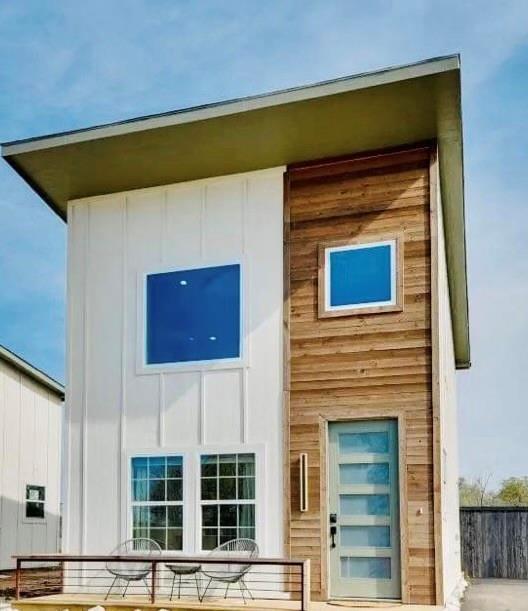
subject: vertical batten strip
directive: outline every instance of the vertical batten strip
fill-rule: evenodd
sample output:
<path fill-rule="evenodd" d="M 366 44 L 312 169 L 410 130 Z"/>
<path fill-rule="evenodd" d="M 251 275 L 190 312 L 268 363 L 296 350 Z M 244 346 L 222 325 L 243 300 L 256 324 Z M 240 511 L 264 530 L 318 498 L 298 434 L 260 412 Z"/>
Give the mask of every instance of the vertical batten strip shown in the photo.
<path fill-rule="evenodd" d="M 248 384 L 247 367 L 240 368 L 240 375 L 241 391 L 240 395 L 241 401 L 241 419 L 240 440 L 242 444 L 248 443 L 248 424 L 247 420 L 248 406 Z"/>
<path fill-rule="evenodd" d="M 291 305 L 290 300 L 290 198 L 289 175 L 287 171 L 283 175 L 283 305 L 282 348 L 283 420 L 283 493 L 284 497 L 283 522 L 284 555 L 290 558 L 291 550 L 291 486 L 290 463 L 290 439 L 291 433 L 290 402 L 290 309 Z"/>
<path fill-rule="evenodd" d="M 163 373 L 160 373 L 158 377 L 159 382 L 158 399 L 158 443 L 159 447 L 164 447 L 165 445 L 164 413 L 165 401 L 165 377 Z"/>
<path fill-rule="evenodd" d="M 128 509 L 126 504 L 127 496 L 127 487 L 126 440 L 126 402 L 127 398 L 126 389 L 126 372 L 127 362 L 126 358 L 127 348 L 128 317 L 127 290 L 128 258 L 128 198 L 124 197 L 122 203 L 122 311 L 121 338 L 121 361 L 120 400 L 119 445 L 118 449 L 119 455 L 119 470 L 120 478 L 119 487 L 120 491 L 119 506 L 119 515 L 121 539 L 125 539 L 127 535 L 127 521 Z"/>
<path fill-rule="evenodd" d="M 89 281 L 91 274 L 91 259 L 90 252 L 91 238 L 90 234 L 91 230 L 91 225 L 90 221 L 91 217 L 89 204 L 85 204 L 86 217 L 85 222 L 86 231 L 84 245 L 84 300 L 83 323 L 83 379 L 81 429 L 82 433 L 81 448 L 82 457 L 81 466 L 81 540 L 80 542 L 81 554 L 86 553 L 87 519 L 87 468 L 88 455 L 87 432 L 88 408 L 88 387 L 87 383 L 89 362 L 89 336 L 90 332 L 89 321 L 89 306 L 90 302 L 89 291 Z"/>
<path fill-rule="evenodd" d="M 205 442 L 205 387 L 204 372 L 200 370 L 199 375 L 199 385 L 200 383 L 199 399 L 200 403 L 199 408 L 199 444 L 204 446 Z"/>
<path fill-rule="evenodd" d="M 198 438 L 200 446 L 205 444 L 205 386 L 204 371 L 200 369 L 199 376 L 199 401 Z M 203 264 L 205 257 L 205 219 L 206 209 L 207 187 L 205 184 L 200 190 L 201 194 L 200 219 L 200 259 Z"/>
<path fill-rule="evenodd" d="M 429 200 L 431 247 L 431 330 L 432 384 L 432 415 L 433 437 L 432 449 L 433 479 L 433 500 L 434 514 L 433 521 L 435 548 L 435 591 L 437 604 L 443 604 L 443 549 L 442 526 L 442 481 L 441 472 L 442 460 L 441 437 L 440 404 L 440 337 L 439 314 L 439 238 L 438 233 L 439 229 L 438 172 L 438 154 L 436 146 L 431 153 L 429 172 Z"/>
<path fill-rule="evenodd" d="M 167 263 L 167 248 L 168 236 L 167 232 L 168 220 L 168 192 L 166 188 L 163 191 L 163 200 L 161 216 L 160 237 L 160 263 L 163 268 Z M 158 379 L 159 386 L 158 395 L 158 443 L 159 447 L 165 447 L 165 417 L 165 381 L 164 374 L 160 372 Z"/>
<path fill-rule="evenodd" d="M 200 221 L 200 257 L 202 264 L 204 260 L 206 255 L 205 238 L 205 221 L 206 209 L 207 191 L 207 187 L 208 186 L 204 185 L 201 190 L 201 198 Z"/>
<path fill-rule="evenodd" d="M 243 181 L 242 190 L 241 222 L 242 250 L 243 265 L 242 272 L 243 287 L 241 287 L 242 301 L 242 323 L 243 321 L 241 344 L 242 355 L 245 361 L 240 373 L 241 377 L 241 443 L 247 443 L 248 439 L 248 374 L 247 367 L 249 364 L 251 318 L 250 305 L 251 304 L 250 275 L 245 267 L 247 254 L 246 250 L 248 225 L 247 216 L 249 201 L 248 195 L 249 191 L 249 183 L 247 178 Z"/>
<path fill-rule="evenodd" d="M 64 549 L 71 549 L 71 520 L 70 485 L 72 454 L 70 436 L 67 432 L 71 430 L 72 386 L 73 382 L 72 375 L 72 344 L 74 335 L 72 322 L 73 310 L 72 274 L 74 234 L 76 230 L 75 215 L 75 207 L 69 203 L 68 210 L 67 256 L 66 293 L 68 297 L 67 301 L 66 342 L 66 370 L 64 412 L 64 429 L 61 436 L 65 457 L 61 471 L 64 484 L 63 501 L 64 514 L 63 521 L 63 543 Z"/>

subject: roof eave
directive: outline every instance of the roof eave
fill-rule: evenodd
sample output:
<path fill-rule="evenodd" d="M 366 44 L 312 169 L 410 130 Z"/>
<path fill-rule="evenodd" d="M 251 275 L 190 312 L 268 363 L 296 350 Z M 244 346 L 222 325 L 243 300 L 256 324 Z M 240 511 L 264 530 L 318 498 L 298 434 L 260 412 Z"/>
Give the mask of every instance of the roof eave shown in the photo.
<path fill-rule="evenodd" d="M 65 392 L 64 386 L 14 353 L 3 346 L 0 346 L 0 360 L 1 360 L 7 363 L 19 372 L 25 375 L 57 396 L 59 399 L 64 400 Z"/>

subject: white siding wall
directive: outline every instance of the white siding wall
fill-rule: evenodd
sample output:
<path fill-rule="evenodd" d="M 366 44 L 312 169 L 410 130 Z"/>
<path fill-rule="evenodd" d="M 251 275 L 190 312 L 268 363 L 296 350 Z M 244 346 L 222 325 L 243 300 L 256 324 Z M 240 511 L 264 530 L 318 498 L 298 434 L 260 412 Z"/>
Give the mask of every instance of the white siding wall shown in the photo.
<path fill-rule="evenodd" d="M 57 552 L 59 543 L 61 427 L 62 419 L 62 401 L 53 393 L 47 390 L 4 361 L 0 361 L 0 569 L 12 568 L 15 564 L 11 558 L 12 554 L 51 553 Z M 46 486 L 45 520 L 28 520 L 25 516 L 25 497 L 27 484 Z"/>
<path fill-rule="evenodd" d="M 65 549 L 69 552 L 106 552 L 130 535 L 128 509 L 129 457 L 139 452 L 185 453 L 189 486 L 185 492 L 187 501 L 196 495 L 197 458 L 199 450 L 256 450 L 261 477 L 257 494 L 257 536 L 265 554 L 282 554 L 282 388 L 282 230 L 283 220 L 282 167 L 264 171 L 73 201 L 68 208 L 68 254 L 69 354 L 68 358 L 69 456 Z M 245 278 L 244 295 L 247 332 L 245 366 L 217 369 L 175 370 L 145 373 L 140 365 L 142 276 L 147 271 L 220 263 L 241 259 Z M 196 517 L 186 512 L 183 525 L 188 527 L 186 552 L 197 552 L 197 532 L 189 530 Z"/>
<path fill-rule="evenodd" d="M 438 289 L 439 301 L 438 305 L 439 329 L 440 428 L 442 457 L 441 469 L 442 503 L 442 539 L 444 600 L 457 599 L 459 594 L 454 592 L 460 584 L 461 576 L 461 565 L 458 482 L 459 472 L 457 414 L 456 381 L 455 359 L 453 342 L 448 280 L 445 253 L 444 232 L 441 203 L 438 207 Z"/>

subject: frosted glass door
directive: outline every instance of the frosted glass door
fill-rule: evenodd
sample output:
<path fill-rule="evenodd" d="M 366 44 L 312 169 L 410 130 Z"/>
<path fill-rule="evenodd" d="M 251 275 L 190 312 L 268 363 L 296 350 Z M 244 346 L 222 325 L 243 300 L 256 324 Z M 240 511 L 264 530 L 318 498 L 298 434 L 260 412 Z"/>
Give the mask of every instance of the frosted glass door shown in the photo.
<path fill-rule="evenodd" d="M 335 535 L 330 537 L 330 572 L 331 596 L 341 598 L 366 598 L 397 599 L 401 597 L 400 573 L 398 455 L 397 421 L 392 420 L 331 423 L 329 430 L 329 511 L 330 519 L 329 530 L 334 527 Z"/>

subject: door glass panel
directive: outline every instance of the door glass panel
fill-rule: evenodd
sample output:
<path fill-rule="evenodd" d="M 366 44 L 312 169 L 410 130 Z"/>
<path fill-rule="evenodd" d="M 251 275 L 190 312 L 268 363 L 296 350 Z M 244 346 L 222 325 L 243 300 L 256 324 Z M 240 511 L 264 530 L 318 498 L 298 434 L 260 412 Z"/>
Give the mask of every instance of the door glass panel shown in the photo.
<path fill-rule="evenodd" d="M 391 562 L 390 558 L 374 557 L 341 557 L 341 576 L 347 578 L 357 578 L 366 579 L 370 578 L 379 579 L 391 579 Z"/>
<path fill-rule="evenodd" d="M 339 475 L 340 483 L 345 485 L 364 484 L 374 484 L 389 485 L 389 463 L 356 463 L 354 464 L 343 464 L 339 465 Z"/>
<path fill-rule="evenodd" d="M 358 453 L 389 453 L 389 438 L 387 432 L 361 432 L 359 433 L 344 433 L 339 435 L 339 450 L 341 454 Z"/>
<path fill-rule="evenodd" d="M 340 513 L 342 516 L 361 515 L 389 515 L 389 495 L 379 494 L 354 494 L 350 495 L 340 495 Z"/>
<path fill-rule="evenodd" d="M 341 545 L 348 547 L 381 547 L 385 548 L 390 547 L 390 526 L 343 526 L 340 528 L 341 540 Z"/>

